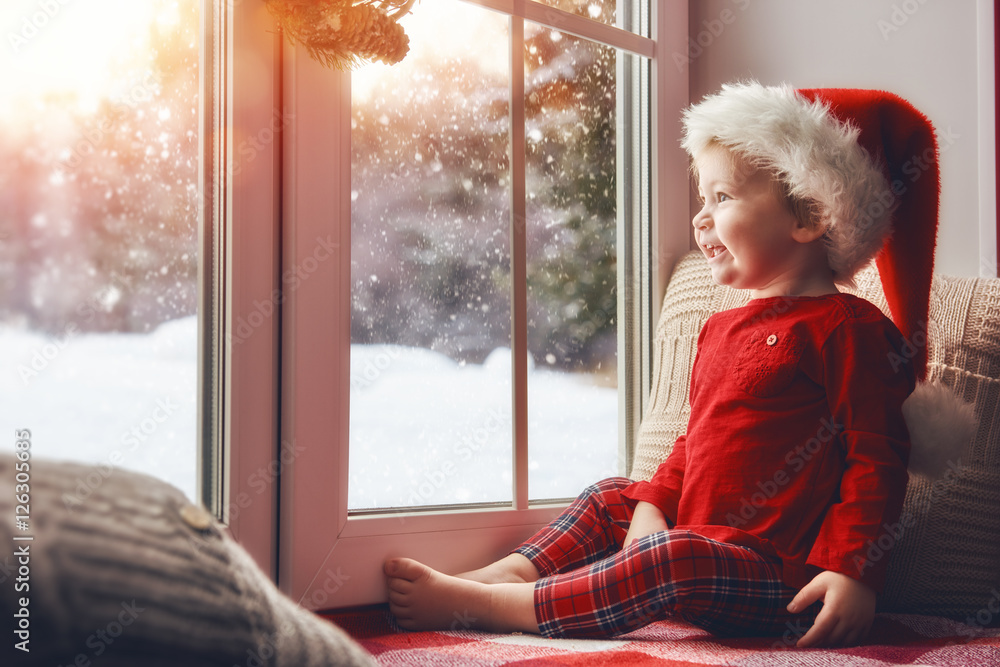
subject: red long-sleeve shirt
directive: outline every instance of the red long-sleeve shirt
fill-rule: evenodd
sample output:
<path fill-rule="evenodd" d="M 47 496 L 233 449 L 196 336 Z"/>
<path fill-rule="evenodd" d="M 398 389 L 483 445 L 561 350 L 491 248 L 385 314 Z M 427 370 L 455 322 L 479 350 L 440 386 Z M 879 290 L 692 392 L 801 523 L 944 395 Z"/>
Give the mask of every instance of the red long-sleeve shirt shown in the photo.
<path fill-rule="evenodd" d="M 712 315 L 700 333 L 690 388 L 691 414 L 687 430 L 649 482 L 636 482 L 626 489 L 625 496 L 657 505 L 671 526 L 780 557 L 785 583 L 798 589 L 822 570 L 840 571 L 881 591 L 906 488 L 909 438 L 900 407 L 915 385 L 901 333 L 875 306 L 862 299 L 843 293 L 816 297 L 777 297 L 752 300 L 746 306 Z"/>

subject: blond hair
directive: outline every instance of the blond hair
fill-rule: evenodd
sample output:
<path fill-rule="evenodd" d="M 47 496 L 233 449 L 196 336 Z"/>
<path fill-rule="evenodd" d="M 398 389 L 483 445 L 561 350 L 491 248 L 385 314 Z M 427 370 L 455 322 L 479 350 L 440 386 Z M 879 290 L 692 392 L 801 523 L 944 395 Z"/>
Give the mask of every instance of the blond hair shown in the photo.
<path fill-rule="evenodd" d="M 734 171 L 741 179 L 750 176 L 746 169 L 761 170 L 769 174 L 769 182 L 774 193 L 790 213 L 806 227 L 812 229 L 818 224 L 819 218 L 817 207 L 817 203 L 813 200 L 797 196 L 793 194 L 791 185 L 783 175 L 771 166 L 722 144 L 716 140 L 711 140 L 706 145 L 697 155 L 693 155 L 688 169 L 695 184 L 699 178 L 697 166 L 697 158 L 712 149 L 720 149 L 726 157 Z"/>

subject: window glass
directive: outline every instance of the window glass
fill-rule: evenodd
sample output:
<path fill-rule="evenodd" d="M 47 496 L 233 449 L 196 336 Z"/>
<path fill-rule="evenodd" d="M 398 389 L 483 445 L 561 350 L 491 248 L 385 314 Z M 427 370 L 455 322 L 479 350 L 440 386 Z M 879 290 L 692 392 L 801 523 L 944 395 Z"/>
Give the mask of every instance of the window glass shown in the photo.
<path fill-rule="evenodd" d="M 454 0 L 421 3 L 401 22 L 410 37 L 410 54 L 393 67 L 371 65 L 352 74 L 352 211 L 351 412 L 349 508 L 358 509 L 512 501 L 512 425 L 510 332 L 509 35 L 505 16 Z"/>
<path fill-rule="evenodd" d="M 525 28 L 525 82 L 527 219 L 528 344 L 535 370 L 529 377 L 529 495 L 531 499 L 575 497 L 589 483 L 618 474 L 617 310 L 616 187 L 616 50 L 530 23 Z"/>
<path fill-rule="evenodd" d="M 509 125 L 509 35 L 505 16 L 454 0 L 419 5 L 402 21 L 411 39 L 411 52 L 398 66 L 368 66 L 352 74 L 352 214 L 351 413 L 349 506 L 352 510 L 512 501 L 511 299 Z M 616 51 L 528 22 L 524 42 L 527 221 L 529 496 L 534 500 L 575 496 L 586 484 L 618 472 L 616 173 Z"/>
<path fill-rule="evenodd" d="M 1 432 L 12 435 L 15 428 L 32 430 L 33 456 L 65 458 L 99 464 L 100 473 L 80 480 L 67 502 L 83 501 L 119 467 L 145 471 L 175 484 L 196 498 L 198 129 L 199 1 L 189 0 L 38 2 L 34 0 L 6 0 L 0 8 L 0 27 L 6 43 L 0 53 L 0 297 Z"/>
<path fill-rule="evenodd" d="M 648 28 L 641 26 L 638 15 L 640 8 L 644 3 L 633 0 L 536 0 L 537 2 L 608 25 L 613 25 L 647 37 Z"/>

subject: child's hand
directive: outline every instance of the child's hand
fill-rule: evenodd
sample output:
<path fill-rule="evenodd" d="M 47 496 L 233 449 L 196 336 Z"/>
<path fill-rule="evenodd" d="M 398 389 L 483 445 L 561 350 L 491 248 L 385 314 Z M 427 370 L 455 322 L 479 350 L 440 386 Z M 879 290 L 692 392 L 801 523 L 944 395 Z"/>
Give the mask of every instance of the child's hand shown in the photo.
<path fill-rule="evenodd" d="M 846 575 L 831 571 L 823 571 L 799 591 L 788 606 L 789 612 L 795 613 L 805 609 L 817 600 L 823 599 L 823 606 L 811 628 L 798 641 L 796 646 L 802 648 L 817 646 L 857 645 L 867 637 L 875 615 L 876 596 L 873 590 L 865 584 Z"/>
<path fill-rule="evenodd" d="M 659 531 L 667 530 L 669 526 L 661 510 L 653 504 L 643 501 L 639 501 L 633 513 L 633 517 L 622 546 L 626 547 L 633 541 Z"/>

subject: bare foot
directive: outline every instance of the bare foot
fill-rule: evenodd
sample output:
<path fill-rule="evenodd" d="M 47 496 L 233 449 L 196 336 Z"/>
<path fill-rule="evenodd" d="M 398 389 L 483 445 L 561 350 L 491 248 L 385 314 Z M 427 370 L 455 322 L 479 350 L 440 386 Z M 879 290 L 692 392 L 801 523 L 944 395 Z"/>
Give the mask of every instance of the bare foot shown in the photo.
<path fill-rule="evenodd" d="M 540 574 L 532 562 L 524 556 L 518 553 L 512 553 L 498 561 L 479 569 L 454 575 L 459 578 L 487 584 L 508 583 L 533 583 L 540 578 Z"/>
<path fill-rule="evenodd" d="M 389 591 L 389 606 L 399 625 L 407 630 L 457 630 L 473 628 L 499 632 L 522 631 L 538 633 L 538 627 L 534 616 L 533 585 L 529 583 L 491 585 L 443 574 L 417 561 L 407 558 L 389 559 L 384 565 Z"/>

